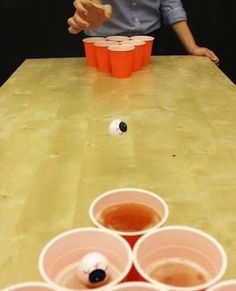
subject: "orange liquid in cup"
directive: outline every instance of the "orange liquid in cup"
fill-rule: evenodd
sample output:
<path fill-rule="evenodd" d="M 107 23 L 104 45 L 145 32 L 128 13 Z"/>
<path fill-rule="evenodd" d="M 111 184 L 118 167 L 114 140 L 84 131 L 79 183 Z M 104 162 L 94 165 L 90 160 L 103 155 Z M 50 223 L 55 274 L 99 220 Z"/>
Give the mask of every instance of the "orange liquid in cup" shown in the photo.
<path fill-rule="evenodd" d="M 157 211 L 150 207 L 143 204 L 135 203 L 121 203 L 108 207 L 104 210 L 98 215 L 98 222 L 108 228 L 119 231 L 129 232 L 133 232 L 140 231 L 153 227 L 161 221 L 161 216 Z"/>
<path fill-rule="evenodd" d="M 173 286 L 178 287 L 188 287 L 200 285 L 205 283 L 210 280 L 210 276 L 204 269 L 197 265 L 187 260 L 174 258 L 172 259 L 166 259 L 159 262 L 151 268 L 150 275 L 153 279 L 164 284 Z"/>

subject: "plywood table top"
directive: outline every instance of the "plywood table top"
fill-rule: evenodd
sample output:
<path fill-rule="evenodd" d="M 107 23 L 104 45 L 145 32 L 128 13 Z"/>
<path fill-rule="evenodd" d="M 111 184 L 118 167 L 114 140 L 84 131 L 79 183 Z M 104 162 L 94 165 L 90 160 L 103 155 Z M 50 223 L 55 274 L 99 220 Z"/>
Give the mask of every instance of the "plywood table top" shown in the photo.
<path fill-rule="evenodd" d="M 115 188 L 132 187 L 148 189 L 157 193 L 165 199 L 171 209 L 167 225 L 180 224 L 195 227 L 207 232 L 219 240 L 225 249 L 229 258 L 229 265 L 225 278 L 236 277 L 236 87 L 218 68 L 207 59 L 199 57 L 183 56 L 152 57 L 151 65 L 127 79 L 116 79 L 85 66 L 85 58 L 40 59 L 26 60 L 5 84 L 0 89 L 0 288 L 17 282 L 41 280 L 37 265 L 39 253 L 48 240 L 61 232 L 74 228 L 92 225 L 87 213 L 91 201 L 101 193 Z M 128 132 L 123 137 L 112 137 L 108 131 L 109 123 L 116 118 L 120 118 L 128 123 Z"/>

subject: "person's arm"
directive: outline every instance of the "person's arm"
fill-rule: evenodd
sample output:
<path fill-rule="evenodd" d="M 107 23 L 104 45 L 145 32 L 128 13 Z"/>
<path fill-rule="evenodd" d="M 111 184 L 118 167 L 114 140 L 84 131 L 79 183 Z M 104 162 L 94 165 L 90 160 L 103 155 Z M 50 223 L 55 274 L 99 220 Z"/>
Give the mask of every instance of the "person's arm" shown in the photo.
<path fill-rule="evenodd" d="M 186 50 L 189 54 L 197 56 L 205 56 L 207 57 L 215 63 L 217 64 L 219 63 L 219 59 L 218 58 L 214 53 L 214 52 L 204 47 L 200 47 L 197 45 L 191 32 L 186 21 L 182 21 L 172 24 L 172 27 L 174 31 L 175 31 Z"/>
<path fill-rule="evenodd" d="M 105 5 L 102 5 L 99 0 L 75 0 L 74 2 L 74 6 L 76 10 L 74 14 L 75 15 L 70 18 L 67 20 L 69 27 L 68 29 L 70 33 L 75 34 L 76 34 L 83 30 L 87 30 L 99 27 L 103 22 L 111 18 L 112 12 L 111 6 L 109 4 Z"/>
<path fill-rule="evenodd" d="M 204 47 L 199 47 L 196 43 L 187 23 L 187 16 L 182 4 L 181 0 L 161 0 L 161 6 L 160 6 L 164 21 L 165 24 L 171 25 L 174 30 L 185 48 L 189 54 L 199 56 L 206 56 L 215 63 L 218 64 L 219 60 L 217 56 L 213 52 L 208 49 Z"/>

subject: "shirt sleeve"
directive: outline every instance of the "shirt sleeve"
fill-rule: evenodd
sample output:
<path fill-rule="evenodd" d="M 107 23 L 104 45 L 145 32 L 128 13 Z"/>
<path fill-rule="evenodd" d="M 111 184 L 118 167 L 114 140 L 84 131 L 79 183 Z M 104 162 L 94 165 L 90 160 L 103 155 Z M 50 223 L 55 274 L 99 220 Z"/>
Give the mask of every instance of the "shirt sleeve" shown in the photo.
<path fill-rule="evenodd" d="M 187 20 L 187 16 L 182 4 L 181 0 L 162 0 L 160 8 L 161 10 L 164 22 L 164 24 L 170 24 L 170 25 L 180 21 Z"/>

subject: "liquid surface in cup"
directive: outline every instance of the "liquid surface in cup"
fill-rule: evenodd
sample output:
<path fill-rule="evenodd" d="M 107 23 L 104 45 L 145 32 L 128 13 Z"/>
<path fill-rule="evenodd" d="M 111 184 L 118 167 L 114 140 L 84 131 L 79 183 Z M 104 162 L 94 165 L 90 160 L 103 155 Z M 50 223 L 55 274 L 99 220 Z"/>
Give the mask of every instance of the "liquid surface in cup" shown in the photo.
<path fill-rule="evenodd" d="M 188 260 L 176 258 L 171 259 L 167 259 L 159 261 L 155 266 L 153 264 L 150 270 L 151 270 L 149 274 L 153 279 L 165 284 L 178 287 L 187 287 L 200 285 L 205 283 L 210 280 L 210 276 L 203 268 L 196 264 Z"/>
<path fill-rule="evenodd" d="M 143 204 L 135 203 L 123 203 L 114 205 L 108 207 L 99 214 L 97 218 L 98 222 L 108 228 L 120 231 L 129 232 L 139 231 L 147 229 L 153 227 L 161 221 L 161 216 L 157 211 L 150 207 Z"/>
<path fill-rule="evenodd" d="M 63 287 L 74 289 L 94 289 L 91 287 L 89 287 L 82 283 L 78 278 L 76 273 L 77 269 L 78 263 L 75 263 L 68 266 L 59 273 L 55 279 L 55 283 Z M 104 286 L 110 283 L 117 278 L 120 274 L 120 272 L 114 265 L 110 264 L 109 267 L 110 272 L 109 273 L 109 279 L 103 283 L 105 284 L 100 286 L 99 287 L 100 287 Z M 94 288 L 95 288 L 99 286 L 94 286 Z"/>

